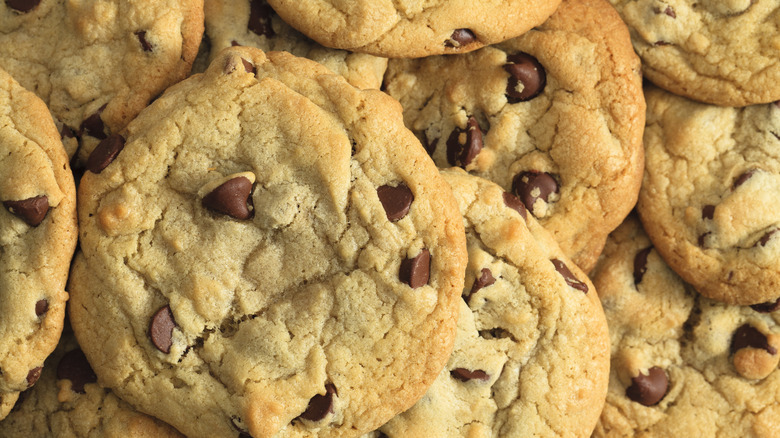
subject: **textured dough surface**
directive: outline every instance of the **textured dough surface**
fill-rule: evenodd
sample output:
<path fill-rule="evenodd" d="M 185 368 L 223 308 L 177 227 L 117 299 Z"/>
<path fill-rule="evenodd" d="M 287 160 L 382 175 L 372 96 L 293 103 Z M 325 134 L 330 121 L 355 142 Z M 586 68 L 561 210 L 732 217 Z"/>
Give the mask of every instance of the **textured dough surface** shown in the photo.
<path fill-rule="evenodd" d="M 155 415 L 191 437 L 236 436 L 243 430 L 255 436 L 355 436 L 378 427 L 421 397 L 443 367 L 451 351 L 466 260 L 465 237 L 455 198 L 412 133 L 404 128 L 399 104 L 378 90 L 360 91 L 319 64 L 286 53 L 236 47 L 222 52 L 203 75 L 195 75 L 170 89 L 127 127 L 125 149 L 100 174 L 86 173 L 80 185 L 81 250 L 71 274 L 72 302 L 70 313 L 75 332 L 100 381 L 140 410 Z M 242 221 L 204 208 L 202 198 L 218 183 L 239 173 L 255 179 L 251 200 L 254 216 Z M 405 217 L 392 223 L 377 194 L 378 187 L 407 185 L 414 198 Z M 426 248 L 430 255 L 430 280 L 413 288 L 400 280 L 401 262 L 423 254 Z M 168 305 L 174 321 L 168 354 L 151 342 L 149 334 L 153 314 Z M 319 422 L 300 418 L 314 396 L 326 397 L 328 384 L 336 388 L 329 411 Z"/>

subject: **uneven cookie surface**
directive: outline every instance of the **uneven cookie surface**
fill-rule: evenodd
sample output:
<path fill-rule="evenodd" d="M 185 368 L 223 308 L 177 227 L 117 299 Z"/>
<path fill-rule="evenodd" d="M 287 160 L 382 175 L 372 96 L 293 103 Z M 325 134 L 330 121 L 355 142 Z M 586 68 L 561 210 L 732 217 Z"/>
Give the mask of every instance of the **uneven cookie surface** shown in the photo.
<path fill-rule="evenodd" d="M 84 160 L 98 141 L 113 133 L 117 133 L 145 107 L 151 99 L 163 91 L 166 87 L 187 75 L 197 52 L 203 31 L 203 0 L 179 0 L 171 2 L 140 1 L 128 2 L 113 1 L 81 2 L 58 0 L 6 1 L 0 4 L 0 66 L 8 71 L 26 88 L 34 92 L 47 103 L 64 138 L 69 139 L 79 136 L 85 150 L 78 155 Z M 75 153 L 76 141 L 68 140 L 70 156 Z"/>
<path fill-rule="evenodd" d="M 458 166 L 497 183 L 520 197 L 534 216 L 553 234 L 566 254 L 586 272 L 592 268 L 609 232 L 617 227 L 636 202 L 643 166 L 642 134 L 644 125 L 645 105 L 642 94 L 639 61 L 631 47 L 627 30 L 614 10 L 605 0 L 565 1 L 548 21 L 521 37 L 458 57 L 442 56 L 416 60 L 391 60 L 386 79 L 386 90 L 403 104 L 405 124 L 416 133 L 440 167 Z"/>
<path fill-rule="evenodd" d="M 780 99 L 780 60 L 777 55 L 780 44 L 780 4 L 773 0 L 697 1 L 687 0 L 610 0 L 630 28 L 633 45 L 643 60 L 643 74 L 657 85 L 677 94 L 701 101 L 724 106 L 742 106 L 760 103 L 768 103 Z"/>
<path fill-rule="evenodd" d="M 700 296 L 665 264 L 636 218 L 628 220 L 610 236 L 601 259 L 591 276 L 602 300 L 612 339 L 612 365 L 607 403 L 594 433 L 596 437 L 698 436 L 703 437 L 775 437 L 780 426 L 780 371 L 778 367 L 780 340 L 780 312 L 776 302 L 765 306 L 736 306 L 719 303 Z"/>
<path fill-rule="evenodd" d="M 464 53 L 488 45 L 497 43 L 522 34 L 542 22 L 554 12 L 561 0 L 481 0 L 478 7 L 468 2 L 445 0 L 414 0 L 401 2 L 393 0 L 361 0 L 349 2 L 334 0 L 267 0 L 286 22 L 324 46 L 395 58 L 418 57 L 440 54 Z"/>
<path fill-rule="evenodd" d="M 71 316 L 75 334 L 101 381 L 139 409 L 164 420 L 189 436 L 236 436 L 244 432 L 257 436 L 352 436 L 375 429 L 421 397 L 443 367 L 451 351 L 466 260 L 465 237 L 455 198 L 412 133 L 404 128 L 399 104 L 377 90 L 360 91 L 319 64 L 284 53 L 237 47 L 222 52 L 205 72 L 172 87 L 128 126 L 127 131 L 97 147 L 80 187 L 81 250 L 71 274 Z"/>
<path fill-rule="evenodd" d="M 647 163 L 638 209 L 648 233 L 658 250 L 673 269 L 702 294 L 710 298 L 732 304 L 753 304 L 776 300 L 780 294 L 780 226 L 780 139 L 780 107 L 774 104 L 756 105 L 743 108 L 728 108 L 698 103 L 652 87 L 647 89 L 648 112 L 645 139 Z"/>
<path fill-rule="evenodd" d="M 457 169 L 441 171 L 452 187 L 464 217 L 469 255 L 454 350 L 445 368 L 423 398 L 417 404 L 382 427 L 374 436 L 397 437 L 487 437 L 532 436 L 584 437 L 591 434 L 603 406 L 608 379 L 609 336 L 597 294 L 589 280 L 562 252 L 550 235 L 530 216 L 524 220 L 526 214 L 521 202 L 495 184 Z"/>
<path fill-rule="evenodd" d="M 380 88 L 388 59 L 361 53 L 351 53 L 347 51 L 326 48 L 311 40 L 288 25 L 278 16 L 265 0 L 206 0 L 204 6 L 205 10 L 206 30 L 211 46 L 211 59 L 215 58 L 222 49 L 237 45 L 256 47 L 264 51 L 286 51 L 298 56 L 309 58 L 320 63 L 345 77 L 349 83 L 359 88 Z"/>
<path fill-rule="evenodd" d="M 39 377 L 45 358 L 54 350 L 61 333 L 67 298 L 65 284 L 77 237 L 75 186 L 66 154 L 53 121 L 44 103 L 32 93 L 24 89 L 0 68 L 0 418 L 4 417 L 13 405 L 19 392 L 33 385 Z"/>

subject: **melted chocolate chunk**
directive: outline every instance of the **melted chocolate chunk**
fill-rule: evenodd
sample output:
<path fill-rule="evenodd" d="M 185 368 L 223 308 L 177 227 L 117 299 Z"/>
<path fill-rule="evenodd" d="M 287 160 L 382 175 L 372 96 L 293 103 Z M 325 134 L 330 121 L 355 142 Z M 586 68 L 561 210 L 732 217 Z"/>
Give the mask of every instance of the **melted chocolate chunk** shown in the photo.
<path fill-rule="evenodd" d="M 757 329 L 748 324 L 744 324 L 736 330 L 732 338 L 730 349 L 732 354 L 741 349 L 750 347 L 751 348 L 762 349 L 773 355 L 777 354 L 777 349 L 769 344 L 768 341 L 767 336 L 765 335 Z"/>
<path fill-rule="evenodd" d="M 224 182 L 202 198 L 202 205 L 206 208 L 219 213 L 224 214 L 239 220 L 247 220 L 253 216 L 251 195 L 253 185 L 249 179 L 243 176 L 239 176 Z"/>
<path fill-rule="evenodd" d="M 23 200 L 15 201 L 3 201 L 3 205 L 13 214 L 21 219 L 30 226 L 35 227 L 39 225 L 44 219 L 49 210 L 48 196 L 42 195 Z"/>
<path fill-rule="evenodd" d="M 455 48 L 459 48 L 467 45 L 472 43 L 476 41 L 476 37 L 474 33 L 469 29 L 456 29 L 451 35 L 449 39 L 445 42 L 445 46 Z"/>
<path fill-rule="evenodd" d="M 483 133 L 476 119 L 472 116 L 468 118 L 466 130 L 455 128 L 450 135 L 447 141 L 447 159 L 450 165 L 464 168 L 470 164 L 483 148 Z M 464 133 L 465 135 L 465 144 L 461 142 Z"/>
<path fill-rule="evenodd" d="M 403 183 L 395 187 L 387 185 L 383 185 L 377 189 L 377 194 L 389 221 L 396 222 L 405 217 L 408 213 L 412 204 L 414 197 L 410 189 Z"/>
<path fill-rule="evenodd" d="M 150 322 L 149 331 L 149 335 L 152 342 L 157 349 L 162 352 L 168 354 L 172 345 L 172 338 L 173 330 L 176 325 L 171 311 L 169 306 L 164 306 L 157 311 L 153 316 Z"/>
<path fill-rule="evenodd" d="M 248 29 L 258 35 L 263 36 L 263 35 L 269 38 L 274 36 L 275 33 L 272 27 L 271 19 L 274 14 L 274 10 L 264 1 L 258 0 L 251 0 L 250 7 L 250 15 L 248 23 Z"/>
<path fill-rule="evenodd" d="M 702 209 L 702 219 L 713 219 L 716 206 L 712 205 L 705 205 Z"/>
<path fill-rule="evenodd" d="M 470 370 L 463 368 L 456 368 L 451 371 L 451 376 L 456 379 L 465 382 L 472 380 L 488 381 L 490 377 L 485 371 L 481 370 Z"/>
<path fill-rule="evenodd" d="M 152 47 L 150 43 L 146 40 L 146 30 L 136 31 L 135 33 L 141 45 L 141 46 L 145 52 L 150 52 L 152 51 Z"/>
<path fill-rule="evenodd" d="M 79 349 L 75 349 L 65 354 L 60 361 L 57 367 L 57 380 L 67 379 L 71 381 L 71 389 L 76 392 L 81 393 L 85 393 L 84 386 L 89 383 L 93 383 L 97 382 L 97 377 L 88 362 L 83 352 Z"/>
<path fill-rule="evenodd" d="M 411 259 L 404 259 L 401 263 L 399 271 L 399 280 L 407 284 L 414 289 L 428 284 L 430 273 L 430 262 L 431 258 L 429 250 L 424 247 L 418 255 Z"/>
<path fill-rule="evenodd" d="M 571 287 L 584 293 L 588 293 L 588 286 L 583 282 L 577 279 L 567 266 L 561 261 L 557 259 L 552 259 L 551 261 L 555 268 L 564 279 L 567 284 Z"/>
<path fill-rule="evenodd" d="M 646 406 L 653 406 L 662 400 L 666 393 L 668 388 L 668 379 L 664 370 L 658 367 L 653 367 L 648 370 L 647 376 L 641 373 L 636 377 L 632 378 L 632 384 L 626 390 L 626 396 L 632 400 Z"/>
<path fill-rule="evenodd" d="M 105 127 L 101 117 L 102 113 L 106 107 L 106 103 L 93 114 L 83 121 L 79 129 L 79 136 L 86 134 L 101 140 L 105 139 L 107 136 L 105 132 Z"/>
<path fill-rule="evenodd" d="M 496 280 L 493 276 L 491 271 L 487 268 L 483 268 L 481 271 L 480 277 L 475 279 L 475 280 L 467 297 L 466 296 L 467 300 L 475 293 L 479 290 L 490 285 L 494 284 Z"/>
<path fill-rule="evenodd" d="M 37 382 L 40 377 L 42 371 L 42 367 L 36 367 L 29 371 L 27 376 L 26 379 L 28 384 L 28 388 L 32 386 Z"/>
<path fill-rule="evenodd" d="M 326 417 L 329 413 L 333 413 L 333 397 L 338 395 L 336 388 L 332 383 L 325 384 L 326 394 L 317 394 L 311 398 L 306 410 L 299 416 L 302 418 L 311 421 L 320 421 Z"/>
<path fill-rule="evenodd" d="M 36 315 L 40 317 L 41 316 L 43 315 L 48 311 L 49 305 L 48 301 L 45 299 L 43 299 L 36 302 L 35 309 Z"/>
<path fill-rule="evenodd" d="M 522 216 L 524 220 L 527 220 L 527 210 L 525 206 L 521 200 L 516 196 L 508 192 L 503 192 L 503 200 L 506 206 L 515 210 Z"/>
<path fill-rule="evenodd" d="M 125 145 L 125 138 L 118 134 L 113 134 L 100 142 L 92 152 L 88 158 L 86 166 L 87 170 L 95 174 L 101 173 L 108 165 L 112 163 L 123 149 Z"/>
<path fill-rule="evenodd" d="M 640 251 L 635 255 L 634 262 L 634 273 L 633 271 L 635 285 L 637 285 L 641 282 L 643 277 L 646 272 L 647 268 L 647 258 L 653 247 L 651 246 Z"/>
<path fill-rule="evenodd" d="M 546 85 L 546 75 L 545 70 L 536 58 L 524 52 L 520 52 L 515 54 L 507 56 L 507 63 L 502 67 L 510 74 L 506 89 L 506 94 L 508 102 L 512 104 L 530 100 L 542 93 Z"/>
<path fill-rule="evenodd" d="M 761 313 L 770 313 L 780 308 L 780 298 L 776 299 L 778 300 L 758 304 L 749 306 L 754 310 Z"/>
<path fill-rule="evenodd" d="M 735 189 L 746 182 L 749 179 L 756 173 L 758 172 L 758 169 L 750 169 L 742 174 L 738 177 L 734 181 L 732 189 Z"/>
<path fill-rule="evenodd" d="M 41 0 L 5 0 L 6 6 L 11 9 L 13 9 L 19 12 L 26 13 L 37 7 Z"/>
<path fill-rule="evenodd" d="M 772 237 L 774 235 L 779 231 L 778 229 L 774 229 L 766 233 L 758 240 L 754 246 L 760 246 L 762 247 L 766 245 Z"/>
<path fill-rule="evenodd" d="M 60 131 L 61 137 L 62 139 L 69 138 L 75 138 L 75 134 L 73 130 L 69 127 L 67 125 L 63 124 L 61 129 Z"/>
<path fill-rule="evenodd" d="M 246 72 L 249 73 L 255 74 L 256 73 L 256 69 L 254 65 L 250 62 L 243 58 L 241 58 L 243 66 L 244 66 Z"/>
<path fill-rule="evenodd" d="M 533 171 L 525 171 L 520 173 L 513 178 L 512 189 L 513 193 L 518 196 L 529 211 L 534 215 L 534 205 L 538 199 L 542 199 L 544 202 L 548 202 L 549 196 L 553 193 L 558 193 L 559 187 L 555 179 L 550 173 Z"/>

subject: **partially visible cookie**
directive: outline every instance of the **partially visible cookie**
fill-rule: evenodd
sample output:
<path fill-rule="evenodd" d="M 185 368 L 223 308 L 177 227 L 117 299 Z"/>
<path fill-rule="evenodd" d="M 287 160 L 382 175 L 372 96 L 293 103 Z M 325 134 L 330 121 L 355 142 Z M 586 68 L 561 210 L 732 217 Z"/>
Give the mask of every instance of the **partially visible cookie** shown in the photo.
<path fill-rule="evenodd" d="M 282 52 L 264 52 L 247 46 L 224 49 L 203 75 L 194 75 L 173 87 L 140 114 L 121 135 L 111 137 L 94 151 L 79 189 L 81 251 L 71 273 L 71 321 L 79 342 L 100 380 L 132 405 L 169 423 L 190 437 L 235 436 L 354 436 L 374 429 L 419 400 L 444 366 L 451 350 L 466 261 L 465 234 L 455 198 L 416 138 L 404 127 L 399 104 L 380 90 L 359 90 L 320 64 Z"/>
<path fill-rule="evenodd" d="M 81 164 L 100 140 L 119 131 L 145 107 L 149 101 L 169 86 L 187 75 L 197 52 L 203 31 L 203 0 L 181 0 L 165 2 L 149 1 L 128 2 L 112 0 L 83 2 L 59 0 L 29 0 L 0 2 L 0 64 L 26 88 L 34 92 L 47 103 L 64 139 L 81 138 L 83 151 L 78 154 Z M 73 155 L 76 141 L 68 140 Z"/>
<path fill-rule="evenodd" d="M 655 84 L 679 95 L 716 105 L 729 106 L 743 106 L 780 100 L 780 5 L 776 0 L 733 0 L 729 1 L 707 0 L 610 0 L 630 28 L 633 45 L 642 59 L 644 76 Z"/>
<path fill-rule="evenodd" d="M 430 0 L 423 2 L 400 2 L 393 0 L 361 0 L 346 2 L 335 0 L 268 0 L 268 2 L 286 22 L 324 46 L 393 58 L 421 57 L 439 54 L 463 53 L 518 36 L 540 24 L 555 11 L 561 0 L 481 0 L 477 6 L 469 2 L 448 0 Z"/>
<path fill-rule="evenodd" d="M 75 187 L 67 156 L 46 105 L 36 96 L 22 87 L 7 73 L 0 68 L 0 418 L 4 417 L 13 405 L 18 393 L 33 385 L 39 377 L 45 358 L 54 350 L 61 333 L 68 295 L 65 291 L 65 285 L 77 238 Z"/>
<path fill-rule="evenodd" d="M 236 45 L 256 47 L 264 51 L 286 51 L 298 56 L 309 58 L 320 63 L 345 77 L 349 83 L 359 88 L 380 88 L 388 59 L 361 53 L 351 53 L 345 50 L 329 49 L 311 40 L 291 27 L 278 16 L 265 0 L 205 0 L 205 10 L 206 30 L 211 46 L 211 59 L 215 58 L 222 49 Z"/>
<path fill-rule="evenodd" d="M 744 307 L 722 304 L 700 296 L 667 266 L 635 218 L 630 218 L 611 235 L 592 277 L 602 301 L 611 334 L 612 364 L 607 402 L 595 431 L 594 437 L 648 437 L 671 436 L 724 437 L 776 437 L 780 426 L 780 370 L 778 366 L 780 343 L 780 312 L 777 305 Z"/>
<path fill-rule="evenodd" d="M 454 349 L 448 363 L 427 393 L 417 404 L 382 427 L 379 431 L 386 437 L 471 437 L 540 436 L 587 437 L 592 432 L 604 403 L 609 371 L 609 335 L 597 293 L 588 279 L 563 253 L 547 231 L 525 212 L 521 202 L 495 184 L 457 169 L 441 171 L 459 202 L 466 230 L 469 258 Z"/>
<path fill-rule="evenodd" d="M 520 197 L 534 216 L 553 234 L 565 253 L 586 272 L 592 268 L 610 231 L 617 227 L 635 204 L 641 180 L 643 163 L 642 134 L 644 126 L 645 104 L 642 93 L 639 61 L 632 49 L 626 27 L 606 0 L 567 1 L 545 23 L 518 38 L 457 57 L 443 56 L 414 60 L 391 60 L 386 79 L 386 91 L 402 103 L 406 125 L 416 133 L 439 167 L 460 166 L 472 173 L 493 181 Z"/>
<path fill-rule="evenodd" d="M 730 304 L 756 304 L 780 298 L 780 208 L 780 122 L 780 108 L 775 104 L 756 105 L 742 108 L 721 107 L 695 102 L 649 86 L 646 93 L 648 103 L 647 124 L 645 133 L 646 169 L 638 209 L 648 234 L 660 253 L 672 268 L 703 295 Z"/>

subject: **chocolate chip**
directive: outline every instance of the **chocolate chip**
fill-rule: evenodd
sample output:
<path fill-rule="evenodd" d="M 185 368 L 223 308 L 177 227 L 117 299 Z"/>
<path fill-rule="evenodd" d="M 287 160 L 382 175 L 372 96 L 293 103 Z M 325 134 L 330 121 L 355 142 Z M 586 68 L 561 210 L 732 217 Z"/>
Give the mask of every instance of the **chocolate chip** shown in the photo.
<path fill-rule="evenodd" d="M 705 248 L 706 238 L 713 233 L 709 232 L 705 232 L 698 237 L 697 242 L 699 247 L 704 248 Z"/>
<path fill-rule="evenodd" d="M 254 65 L 250 62 L 245 59 L 241 58 L 242 62 L 246 72 L 249 73 L 255 74 L 256 73 L 256 69 Z"/>
<path fill-rule="evenodd" d="M 79 135 L 86 134 L 101 140 L 106 138 L 105 127 L 101 117 L 102 112 L 106 107 L 106 103 L 93 114 L 84 120 L 81 125 L 79 131 Z"/>
<path fill-rule="evenodd" d="M 525 206 L 521 200 L 516 196 L 508 192 L 503 192 L 503 200 L 506 206 L 515 210 L 522 216 L 524 220 L 527 220 L 527 210 Z"/>
<path fill-rule="evenodd" d="M 465 130 L 456 127 L 450 135 L 447 141 L 447 159 L 450 165 L 455 166 L 459 166 L 464 168 L 471 163 L 481 150 L 483 146 L 483 133 L 476 119 L 472 115 L 467 121 L 467 126 Z M 462 137 L 465 132 L 465 143 L 461 143 Z"/>
<path fill-rule="evenodd" d="M 243 46 L 235 40 L 232 40 L 231 42 L 231 46 L 234 47 L 239 46 Z"/>
<path fill-rule="evenodd" d="M 762 246 L 762 247 L 766 245 L 772 237 L 772 236 L 778 232 L 778 229 L 774 229 L 766 233 L 756 242 L 755 246 Z"/>
<path fill-rule="evenodd" d="M 149 327 L 149 335 L 154 346 L 163 353 L 169 353 L 172 345 L 172 338 L 173 330 L 176 325 L 171 311 L 169 306 L 164 306 L 157 311 L 152 318 Z"/>
<path fill-rule="evenodd" d="M 18 11 L 24 13 L 28 12 L 38 6 L 41 0 L 6 0 L 5 2 L 7 7 Z"/>
<path fill-rule="evenodd" d="M 667 46 L 672 45 L 672 43 L 664 41 L 656 41 L 654 44 L 654 46 Z"/>
<path fill-rule="evenodd" d="M 137 36 L 140 43 L 142 47 L 145 52 L 150 52 L 152 51 L 152 47 L 150 43 L 145 38 L 146 33 L 145 29 L 140 31 L 136 31 L 135 34 Z"/>
<path fill-rule="evenodd" d="M 587 293 L 588 291 L 588 287 L 585 283 L 578 280 L 566 265 L 561 261 L 557 259 L 552 259 L 551 261 L 555 268 L 564 279 L 569 286 L 577 290 Z"/>
<path fill-rule="evenodd" d="M 658 7 L 653 8 L 653 11 L 657 14 L 663 13 L 668 16 L 672 18 L 676 18 L 676 14 L 674 10 L 671 6 L 667 6 L 663 11 Z"/>
<path fill-rule="evenodd" d="M 32 386 L 37 382 L 40 377 L 42 371 L 42 367 L 36 367 L 29 371 L 27 376 L 26 378 L 27 382 L 27 386 L 28 388 Z"/>
<path fill-rule="evenodd" d="M 123 149 L 125 145 L 125 138 L 118 134 L 113 134 L 100 142 L 92 152 L 88 158 L 86 166 L 87 170 L 95 174 L 99 174 L 110 164 L 115 160 L 118 155 Z"/>
<path fill-rule="evenodd" d="M 224 214 L 240 220 L 245 220 L 252 217 L 253 211 L 249 209 L 252 205 L 251 197 L 252 187 L 252 182 L 246 177 L 240 176 L 231 179 L 225 182 L 203 197 L 202 203 L 204 207 L 216 212 Z"/>
<path fill-rule="evenodd" d="M 329 383 L 325 385 L 326 395 L 318 394 L 312 397 L 310 400 L 306 410 L 299 416 L 302 418 L 311 421 L 319 421 L 325 418 L 329 413 L 333 413 L 333 396 L 334 394 L 338 395 L 335 386 Z"/>
<path fill-rule="evenodd" d="M 512 192 L 517 195 L 529 211 L 534 215 L 534 205 L 537 200 L 541 198 L 544 202 L 548 202 L 550 195 L 559 191 L 558 183 L 550 173 L 533 171 L 523 171 L 514 177 L 512 184 Z"/>
<path fill-rule="evenodd" d="M 451 35 L 449 39 L 445 43 L 445 47 L 459 48 L 467 45 L 472 43 L 476 41 L 476 37 L 473 32 L 469 29 L 456 29 Z"/>
<path fill-rule="evenodd" d="M 67 125 L 63 124 L 61 129 L 60 131 L 61 137 L 62 139 L 69 138 L 75 138 L 75 134 L 73 130 L 69 127 Z"/>
<path fill-rule="evenodd" d="M 481 370 L 470 370 L 463 368 L 456 368 L 451 371 L 451 376 L 454 378 L 463 382 L 466 382 L 470 380 L 477 380 L 486 381 L 490 379 L 490 377 L 485 371 Z"/>
<path fill-rule="evenodd" d="M 42 299 L 42 300 L 37 301 L 35 305 L 35 311 L 37 316 L 41 316 L 43 315 L 48 311 L 49 305 L 48 301 L 46 299 Z"/>
<path fill-rule="evenodd" d="M 264 35 L 269 38 L 275 35 L 272 27 L 271 18 L 274 13 L 273 9 L 264 1 L 258 0 L 252 0 L 250 4 L 250 15 L 248 23 L 248 29 L 258 35 Z"/>
<path fill-rule="evenodd" d="M 85 393 L 84 386 L 89 383 L 93 383 L 97 382 L 97 377 L 88 362 L 84 354 L 80 349 L 76 349 L 65 354 L 60 361 L 57 367 L 57 380 L 67 379 L 71 381 L 71 389 L 76 392 L 81 393 Z"/>
<path fill-rule="evenodd" d="M 495 283 L 496 279 L 492 276 L 492 272 L 488 268 L 484 268 L 481 270 L 481 274 L 479 278 L 476 278 L 467 297 L 466 296 L 467 300 L 475 293 L 482 288 L 489 286 Z"/>
<path fill-rule="evenodd" d="M 412 192 L 404 183 L 401 183 L 395 187 L 388 185 L 383 185 L 377 189 L 377 194 L 382 205 L 386 213 L 388 220 L 395 222 L 406 216 L 414 199 Z"/>
<path fill-rule="evenodd" d="M 767 336 L 765 335 L 757 329 L 748 324 L 744 324 L 736 330 L 732 338 L 730 349 L 732 354 L 741 349 L 750 347 L 751 348 L 762 349 L 773 355 L 777 354 L 777 349 L 769 344 L 768 341 Z"/>
<path fill-rule="evenodd" d="M 754 310 L 761 313 L 769 313 L 774 311 L 780 308 L 780 297 L 776 300 L 749 306 Z"/>
<path fill-rule="evenodd" d="M 512 104 L 530 100 L 537 96 L 544 90 L 546 83 L 546 74 L 544 68 L 535 57 L 523 52 L 521 52 L 507 56 L 507 63 L 503 67 L 510 75 L 506 89 L 507 101 Z"/>
<path fill-rule="evenodd" d="M 47 195 L 42 195 L 23 200 L 15 201 L 3 201 L 3 205 L 13 214 L 21 219 L 30 226 L 35 227 L 41 223 L 49 210 L 49 205 Z"/>
<path fill-rule="evenodd" d="M 702 209 L 702 219 L 713 219 L 715 210 L 715 205 L 704 205 Z"/>
<path fill-rule="evenodd" d="M 668 379 L 663 369 L 654 366 L 648 370 L 648 374 L 645 375 L 640 372 L 637 377 L 632 378 L 632 384 L 626 390 L 626 396 L 632 400 L 646 406 L 652 406 L 661 401 L 666 394 L 668 387 Z"/>
<path fill-rule="evenodd" d="M 733 186 L 732 188 L 735 189 L 746 182 L 749 179 L 756 173 L 757 173 L 758 169 L 750 169 L 742 174 L 734 181 Z"/>
<path fill-rule="evenodd" d="M 652 249 L 652 246 L 639 251 L 635 256 L 634 261 L 634 271 L 633 273 L 634 277 L 635 285 L 637 285 L 641 282 L 644 275 L 646 273 L 647 267 L 646 265 L 648 256 Z"/>
<path fill-rule="evenodd" d="M 401 262 L 399 273 L 399 280 L 413 288 L 417 288 L 428 284 L 430 272 L 430 261 L 431 257 L 428 249 L 423 248 L 418 255 L 411 259 L 406 259 Z"/>

